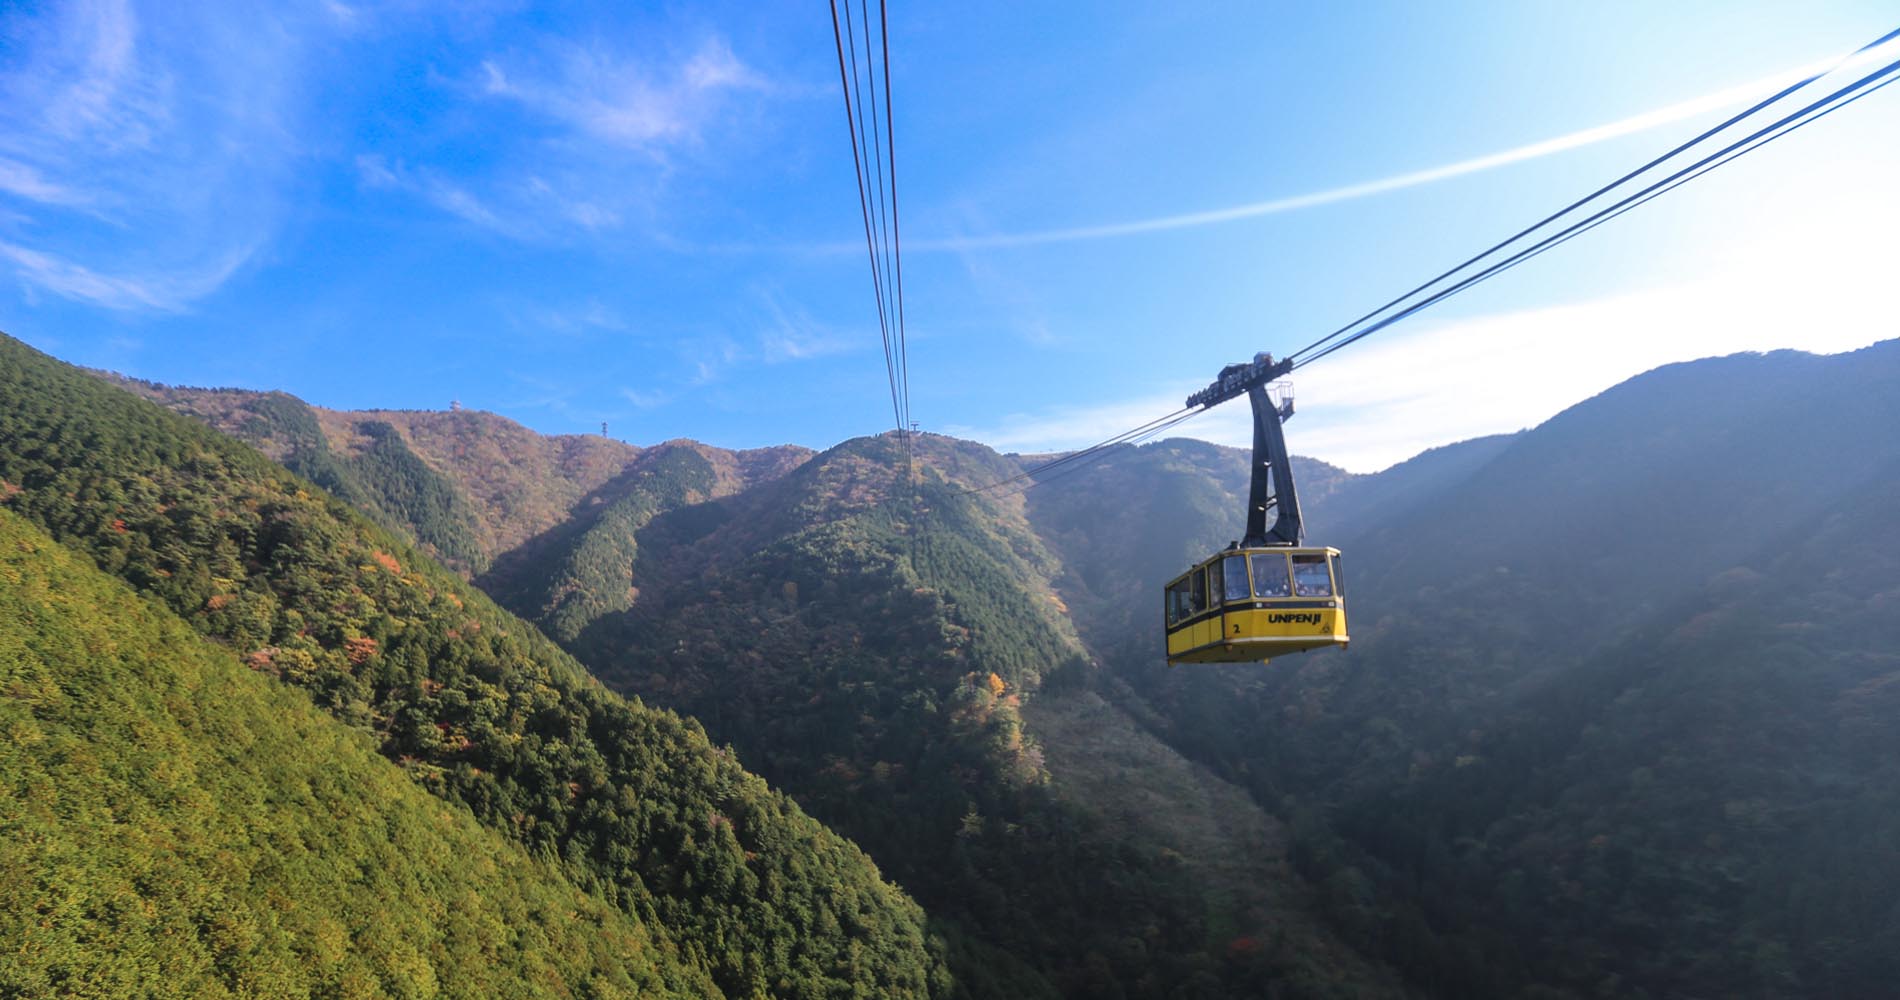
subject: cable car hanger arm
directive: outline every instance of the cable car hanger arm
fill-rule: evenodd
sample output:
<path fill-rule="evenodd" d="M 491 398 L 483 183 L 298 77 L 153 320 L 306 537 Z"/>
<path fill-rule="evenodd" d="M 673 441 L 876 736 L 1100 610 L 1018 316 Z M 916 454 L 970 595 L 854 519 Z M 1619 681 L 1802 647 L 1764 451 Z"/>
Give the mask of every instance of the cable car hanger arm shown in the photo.
<path fill-rule="evenodd" d="M 1256 354 L 1253 362 L 1230 365 L 1222 369 L 1218 378 L 1205 388 L 1187 397 L 1184 405 L 1188 408 L 1208 408 L 1248 392 L 1251 388 L 1260 387 L 1291 372 L 1294 366 L 1290 359 L 1275 360 L 1270 353 Z"/>
<path fill-rule="evenodd" d="M 1267 384 L 1293 370 L 1292 360 L 1275 360 L 1271 354 L 1260 353 L 1252 362 L 1225 366 L 1214 383 L 1186 398 L 1185 407 L 1207 409 L 1245 393 L 1249 397 L 1254 417 L 1253 449 L 1250 464 L 1251 475 L 1245 534 L 1239 543 L 1240 547 L 1298 546 L 1304 537 L 1301 512 L 1281 423 L 1294 413 L 1291 397 L 1276 406 L 1266 393 Z M 1270 506 L 1277 511 L 1272 529 L 1267 528 L 1266 513 Z"/>

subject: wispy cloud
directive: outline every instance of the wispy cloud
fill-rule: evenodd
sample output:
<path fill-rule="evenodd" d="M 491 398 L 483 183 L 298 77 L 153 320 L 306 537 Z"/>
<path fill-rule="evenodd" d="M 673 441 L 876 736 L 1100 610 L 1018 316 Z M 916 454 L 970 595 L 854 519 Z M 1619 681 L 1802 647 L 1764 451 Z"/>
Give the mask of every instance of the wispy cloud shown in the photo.
<path fill-rule="evenodd" d="M 1038 347 L 1056 346 L 1064 339 L 1052 329 L 1047 317 L 1048 310 L 1036 285 L 998 265 L 991 256 L 969 251 L 958 251 L 958 258 L 968 277 L 976 299 L 989 303 L 995 310 L 995 324 L 1014 331 L 1025 342 Z"/>
<path fill-rule="evenodd" d="M 552 333 L 570 336 L 584 336 L 601 333 L 617 333 L 629 331 L 631 326 L 618 310 L 595 297 L 580 302 L 556 306 L 537 306 L 529 308 L 508 310 L 517 326 L 530 333 Z"/>
<path fill-rule="evenodd" d="M 73 5 L 55 30 L 41 35 L 51 51 L 42 50 L 42 67 L 52 64 L 66 71 L 34 87 L 43 102 L 37 105 L 40 120 L 51 134 L 70 140 L 86 140 L 114 148 L 149 145 L 152 130 L 164 120 L 169 80 L 161 73 L 142 71 L 137 60 L 138 19 L 126 0 L 97 0 Z"/>
<path fill-rule="evenodd" d="M 1008 233 L 914 239 L 905 243 L 905 249 L 917 251 L 967 251 L 1105 239 L 1227 223 L 1361 199 L 1508 166 L 1616 139 L 1757 101 L 1805 77 L 1830 70 L 1843 72 L 1893 58 L 1900 49 L 1898 40 L 1860 54 L 1837 65 L 1835 61 L 1799 67 L 1617 120 L 1537 142 L 1443 165 L 1334 188 L 1199 211 L 1111 223 Z"/>
<path fill-rule="evenodd" d="M 674 394 L 661 391 L 652 391 L 640 390 L 628 387 L 621 387 L 618 391 L 619 396 L 639 409 L 655 409 L 666 405 L 676 398 Z"/>
<path fill-rule="evenodd" d="M 1879 253 L 1886 219 L 1900 212 L 1900 197 L 1881 207 L 1858 244 L 1805 260 L 1792 260 L 1790 248 L 1816 245 L 1796 234 L 1737 249 L 1718 275 L 1678 285 L 1543 308 L 1432 323 L 1370 339 L 1295 375 L 1299 412 L 1287 430 L 1292 450 L 1363 472 L 1378 470 L 1432 446 L 1532 426 L 1619 382 L 1660 365 L 1737 352 L 1792 348 L 1821 353 L 1845 351 L 1900 334 L 1900 321 L 1869 324 L 1868 316 L 1890 316 L 1885 256 Z M 946 428 L 946 432 L 1020 452 L 1073 451 L 1173 411 L 1200 384 L 1182 382 L 1142 396 L 1095 405 L 1011 414 L 987 425 Z M 1251 417 L 1244 403 L 1229 403 L 1168 432 L 1240 447 L 1251 443 Z"/>
<path fill-rule="evenodd" d="M 611 228 L 621 223 L 625 216 L 622 210 L 605 205 L 600 199 L 585 193 L 571 193 L 564 185 L 558 186 L 539 176 L 532 176 L 527 179 L 526 188 L 532 199 L 546 205 L 554 215 L 589 231 Z"/>
<path fill-rule="evenodd" d="M 700 389 L 723 382 L 735 366 L 795 364 L 871 349 L 877 342 L 875 330 L 853 331 L 820 322 L 801 306 L 787 302 L 771 290 L 757 290 L 727 321 L 732 332 L 700 333 L 675 342 L 683 373 L 676 378 L 683 389 Z M 671 395 L 653 393 L 651 398 L 672 399 Z"/>
<path fill-rule="evenodd" d="M 714 35 L 690 50 L 650 52 L 556 38 L 529 38 L 513 51 L 484 58 L 454 90 L 493 116 L 508 108 L 519 117 L 500 126 L 511 138 L 485 153 L 478 165 L 435 163 L 407 165 L 368 153 L 358 160 L 365 184 L 406 191 L 470 223 L 520 239 L 545 240 L 621 229 L 650 219 L 663 203 L 660 194 L 683 160 L 706 156 L 735 115 L 734 100 L 738 95 L 771 93 L 771 83 L 734 54 L 727 42 Z"/>
<path fill-rule="evenodd" d="M 1183 382 L 1174 387 L 1141 396 L 1097 404 L 1061 406 L 1041 411 L 1021 411 L 1008 414 L 989 425 L 952 424 L 943 428 L 943 432 L 952 436 L 976 440 L 1003 452 L 1042 453 L 1074 450 L 1094 444 L 1181 408 L 1181 400 L 1199 386 Z"/>
<path fill-rule="evenodd" d="M 651 153 L 677 142 L 698 140 L 706 124 L 719 112 L 721 97 L 735 91 L 767 89 L 765 80 L 736 57 L 723 39 L 709 38 L 684 60 L 660 70 L 651 62 L 595 47 L 567 47 L 552 59 L 550 66 L 505 69 L 498 59 L 482 63 L 484 93 L 517 102 L 534 113 L 556 120 L 590 137 Z"/>
<path fill-rule="evenodd" d="M 195 10 L 187 6 L 139 7 L 125 0 L 81 0 L 70 5 L 0 9 L 0 32 L 13 48 L 0 80 L 0 257 L 22 282 L 45 293 L 116 310 L 177 310 L 215 291 L 268 241 L 281 215 L 280 188 L 299 149 L 289 116 L 305 31 L 272 13 Z"/>
<path fill-rule="evenodd" d="M 0 158 L 0 191 L 46 205 L 76 205 L 85 203 L 89 199 L 83 194 L 47 179 L 33 168 L 13 160 Z"/>
<path fill-rule="evenodd" d="M 706 358 L 700 358 L 692 362 L 693 373 L 687 381 L 687 385 L 695 388 L 702 387 L 712 384 L 718 380 L 722 365 Z"/>
<path fill-rule="evenodd" d="M 359 154 L 355 160 L 358 176 L 364 186 L 373 189 L 399 191 L 419 197 L 437 208 L 466 222 L 509 236 L 522 236 L 530 232 L 533 224 L 528 216 L 508 217 L 462 186 L 429 169 L 413 169 L 400 162 L 390 162 L 375 154 Z"/>
<path fill-rule="evenodd" d="M 859 350 L 868 346 L 868 333 L 848 332 L 817 322 L 804 308 L 786 304 L 775 295 L 766 294 L 761 297 L 767 319 L 759 336 L 759 357 L 766 363 L 771 364 L 820 358 Z"/>
<path fill-rule="evenodd" d="M 178 311 L 222 285 L 250 257 L 249 249 L 238 250 L 204 270 L 133 275 L 109 275 L 51 254 L 0 241 L 0 258 L 12 262 L 23 281 L 61 296 L 113 309 L 150 309 L 162 311 Z"/>
<path fill-rule="evenodd" d="M 422 191 L 429 201 L 451 214 L 477 225 L 503 232 L 511 232 L 512 228 L 484 203 L 466 190 L 452 184 L 431 178 L 422 187 Z"/>

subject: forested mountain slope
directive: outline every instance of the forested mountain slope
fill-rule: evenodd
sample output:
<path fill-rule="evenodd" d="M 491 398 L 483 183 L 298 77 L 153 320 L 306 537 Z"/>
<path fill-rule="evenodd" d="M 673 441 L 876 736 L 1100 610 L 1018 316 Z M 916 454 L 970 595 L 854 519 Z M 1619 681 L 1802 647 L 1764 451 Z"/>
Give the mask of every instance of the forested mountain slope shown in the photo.
<path fill-rule="evenodd" d="M 555 639 L 569 642 L 601 617 L 628 609 L 637 597 L 632 570 L 638 558 L 638 533 L 660 514 L 734 494 L 747 487 L 778 478 L 808 459 L 808 452 L 791 447 L 732 452 L 682 440 L 647 448 L 613 479 L 589 495 L 570 519 L 509 551 L 477 583 L 509 608 L 538 623 Z"/>
<path fill-rule="evenodd" d="M 1304 509 L 1309 537 L 1335 546 L 1352 542 L 1358 533 L 1375 530 L 1404 516 L 1412 508 L 1434 499 L 1442 491 L 1456 487 L 1512 443 L 1515 434 L 1496 434 L 1430 449 L 1376 474 L 1349 477 Z"/>
<path fill-rule="evenodd" d="M 620 687 L 695 714 L 827 821 L 865 843 L 902 883 L 925 896 L 950 942 L 959 991 L 994 997 L 1031 996 L 1057 985 L 1072 995 L 1207 996 L 1327 992 L 1343 982 L 1388 994 L 1393 984 L 1305 915 L 1307 887 L 1289 870 L 1285 832 L 1234 788 L 1155 741 L 1123 708 L 1090 693 L 1095 681 L 1049 582 L 1057 567 L 1021 519 L 1020 501 L 999 505 L 958 495 L 962 487 L 1013 475 L 1017 466 L 980 446 L 929 438 L 921 456 L 934 491 L 912 523 L 889 442 L 855 441 L 813 462 L 794 447 L 733 453 L 683 441 L 643 449 L 574 505 L 572 516 L 503 554 L 478 578 L 482 586 L 568 644 Z M 269 447 L 253 417 L 263 396 L 138 385 L 142 392 Z M 470 419 L 470 414 L 378 414 L 403 429 L 399 438 L 454 484 L 466 479 L 420 429 Z M 505 462 L 535 449 L 470 442 L 461 450 Z M 1072 683 L 1041 691 L 1044 675 L 1066 665 Z M 1046 764 L 1039 730 L 1063 739 Z M 1313 490 L 1343 475 L 1315 464 Z M 365 511 L 399 527 L 421 528 L 363 503 Z M 498 467 L 488 477 L 509 483 L 530 473 Z M 324 444 L 347 453 L 348 437 L 330 429 Z M 310 410 L 327 431 L 337 416 Z M 362 481 L 359 497 L 388 489 Z"/>
<path fill-rule="evenodd" d="M 0 509 L 0 835 L 0 992 L 9 996 L 484 996 L 704 997 L 717 991 L 704 972 L 687 967 L 665 933 L 573 886 L 552 864 L 531 859 L 521 845 L 479 826 L 466 810 L 428 795 L 354 732 L 317 708 L 302 694 L 248 670 L 232 655 L 4 509 Z"/>
<path fill-rule="evenodd" d="M 312 406 L 281 392 L 175 387 L 98 372 L 108 380 L 249 443 L 464 574 L 482 573 L 503 555 L 537 552 L 551 542 L 558 545 L 576 534 L 575 523 L 596 519 L 638 481 L 643 449 L 598 435 L 542 436 L 496 414 L 465 410 L 445 412 L 404 410 L 337 411 Z M 809 450 L 792 446 L 731 452 L 686 442 L 718 467 L 721 492 L 783 474 L 810 456 Z"/>
<path fill-rule="evenodd" d="M 1346 949 L 1306 949 L 1312 929 L 1295 914 L 1277 938 L 1231 950 L 1233 940 L 1263 938 L 1257 896 L 1210 884 L 1209 869 L 1235 857 L 1260 880 L 1274 877 L 1267 821 L 1204 844 L 1221 855 L 1188 863 L 1163 835 L 1137 835 L 1109 820 L 1133 799 L 1098 795 L 1130 784 L 1105 780 L 1079 795 L 1089 757 L 1050 747 L 1047 755 L 1076 762 L 1074 771 L 1050 768 L 1037 722 L 1055 731 L 1083 718 L 1129 744 L 1150 745 L 1148 764 L 1175 758 L 1116 710 L 1090 712 L 1084 702 L 1094 674 L 1050 582 L 1059 567 L 1029 529 L 1017 500 L 994 501 L 965 493 L 968 486 L 1013 475 L 1015 465 L 981 446 L 928 435 L 914 440 L 920 481 L 905 487 L 901 442 L 891 437 L 850 441 L 765 484 L 708 503 L 655 502 L 604 558 L 630 571 L 635 600 L 596 619 L 569 639 L 569 648 L 613 684 L 695 715 L 819 816 L 864 845 L 974 952 L 964 964 L 992 968 L 991 996 L 1021 996 L 1050 983 L 1068 995 L 1185 996 L 1251 995 L 1273 983 L 1306 991 L 1381 980 Z M 654 495 L 665 501 L 706 494 L 703 465 L 682 459 Z M 1161 804 L 1189 812 L 1209 806 L 1171 788 Z"/>
<path fill-rule="evenodd" d="M 1340 829 L 1364 848 L 1386 886 L 1405 885 L 1432 926 L 1463 929 L 1461 942 L 1483 965 L 1445 970 L 1452 982 L 1483 983 L 1500 994 L 1540 983 L 1583 994 L 1613 976 L 1624 994 L 1881 996 L 1900 973 L 1900 862 L 1892 848 L 1900 837 L 1900 590 L 1900 461 L 1890 460 L 1814 517 L 1709 580 L 1577 667 L 1510 702 L 1454 763 L 1350 804 L 1339 817 Z"/>
<path fill-rule="evenodd" d="M 1895 951 L 1877 900 L 1900 888 L 1874 850 L 1893 829 L 1884 706 L 1893 568 L 1881 544 L 1830 557 L 1829 547 L 1896 538 L 1891 486 L 1900 456 L 1900 342 L 1845 356 L 1743 355 L 1657 369 L 1524 432 L 1439 448 L 1371 477 L 1299 463 L 1312 541 L 1345 543 L 1354 647 L 1252 667 L 1166 669 L 1154 607 L 1160 583 L 1239 533 L 1246 454 L 1186 440 L 1125 449 L 1013 499 L 966 493 L 1025 465 L 963 441 L 918 438 L 919 480 L 905 485 L 895 439 L 854 440 L 813 458 L 781 454 L 753 475 L 736 454 L 680 441 L 642 450 L 558 522 L 501 557 L 480 580 L 618 687 L 693 714 L 821 817 L 861 841 L 933 909 L 968 994 L 1212 995 L 1426 992 L 1442 996 L 1864 992 Z M 1401 986 L 1365 954 L 1404 970 Z"/>
<path fill-rule="evenodd" d="M 1402 966 L 1414 984 L 1448 996 L 1601 991 L 1645 995 L 1860 991 L 1877 970 L 1889 931 L 1858 904 L 1870 878 L 1891 898 L 1894 873 L 1860 853 L 1892 830 L 1893 775 L 1882 765 L 1850 764 L 1844 747 L 1870 745 L 1865 712 L 1893 669 L 1880 650 L 1886 595 L 1900 582 L 1885 551 L 1900 534 L 1900 508 L 1886 502 L 1900 445 L 1900 341 L 1841 356 L 1743 355 L 1667 367 L 1638 377 L 1521 434 L 1441 449 L 1382 474 L 1348 481 L 1330 500 L 1346 515 L 1330 529 L 1347 542 L 1353 650 L 1286 658 L 1266 668 L 1167 670 L 1149 629 L 1081 630 L 1166 741 L 1242 783 L 1295 829 L 1302 870 L 1327 888 L 1321 905 L 1348 938 Z M 1151 556 L 1230 535 L 1244 501 L 1236 489 L 1219 514 L 1218 477 L 1198 476 L 1204 496 L 1158 510 Z M 1039 489 L 1030 513 L 1084 539 L 1099 534 L 1074 522 L 1101 487 L 1082 474 Z M 1098 584 L 1072 598 L 1078 623 L 1116 619 L 1081 606 Z M 1088 554 L 1059 543 L 1056 551 L 1073 567 Z M 1166 460 L 1150 445 L 1123 462 Z"/>
<path fill-rule="evenodd" d="M 862 852 L 829 832 L 707 740 L 697 725 L 607 692 L 567 655 L 466 584 L 247 447 L 7 339 L 0 339 L 0 492 L 11 509 L 231 648 L 253 668 L 305 689 L 318 704 L 361 731 L 427 789 L 472 811 L 482 823 L 560 861 L 566 876 L 672 934 L 687 965 L 706 970 L 728 995 L 926 995 L 950 988 L 915 904 L 883 880 Z"/>

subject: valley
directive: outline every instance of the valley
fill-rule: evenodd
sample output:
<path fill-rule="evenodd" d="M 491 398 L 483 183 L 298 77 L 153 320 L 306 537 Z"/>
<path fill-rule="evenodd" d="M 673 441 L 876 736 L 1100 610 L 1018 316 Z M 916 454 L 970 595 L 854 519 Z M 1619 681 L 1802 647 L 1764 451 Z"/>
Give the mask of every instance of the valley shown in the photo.
<path fill-rule="evenodd" d="M 1890 539 L 1895 453 L 1889 395 L 1841 388 L 1900 376 L 1900 351 L 1890 342 L 1847 357 L 1735 356 L 1653 371 L 1523 433 L 1440 448 L 1374 476 L 1354 476 L 1306 459 L 1298 467 L 1315 535 L 1347 550 L 1355 646 L 1251 668 L 1165 668 L 1154 650 L 1154 583 L 1231 538 L 1244 484 L 1245 453 L 1181 439 L 1128 448 L 1014 498 L 967 492 L 1020 469 L 1011 457 L 933 434 L 914 440 L 920 476 L 906 483 L 895 436 L 856 440 L 823 452 L 541 438 L 487 413 L 331 414 L 278 395 L 132 385 L 139 394 L 242 439 L 288 466 L 331 476 L 378 525 L 444 561 L 553 638 L 612 689 L 684 715 L 826 825 L 851 838 L 924 907 L 957 996 L 1467 995 L 1595 990 L 1612 960 L 1621 990 L 1667 996 L 1694 982 L 1860 990 L 1885 964 L 1832 904 L 1793 924 L 1767 893 L 1813 892 L 1830 877 L 1793 861 L 1808 825 L 1784 818 L 1822 810 L 1859 823 L 1894 786 L 1864 762 L 1887 729 L 1867 721 L 1898 665 L 1865 642 L 1891 622 L 1878 611 L 1900 579 L 1878 545 L 1817 574 L 1843 531 Z M 1838 629 L 1737 652 L 1765 578 L 1829 579 L 1863 573 Z M 1819 668 L 1839 694 L 1809 703 L 1793 695 L 1789 672 Z M 449 516 L 470 527 L 461 562 L 438 549 Z M 1752 489 L 1763 449 L 1787 454 L 1785 472 Z M 1837 789 L 1816 801 L 1797 775 L 1831 773 Z M 1507 512 L 1534 504 L 1546 511 L 1533 530 Z M 1771 387 L 1783 403 L 1771 417 L 1752 402 Z M 430 767 L 450 778 L 461 753 L 452 748 Z M 1858 744 L 1814 742 L 1823 725 Z M 1821 531 L 1796 550 L 1768 542 Z M 1736 781 L 1720 799 L 1687 794 Z"/>
<path fill-rule="evenodd" d="M 1900 30 L 1881 4 L 1048 4 L 454 3 L 372 0 L 247 4 L 39 0 L 0 4 L 0 1000 L 1872 1000 L 1900 994 L 1900 362 L 1890 235 L 1900 226 Z"/>

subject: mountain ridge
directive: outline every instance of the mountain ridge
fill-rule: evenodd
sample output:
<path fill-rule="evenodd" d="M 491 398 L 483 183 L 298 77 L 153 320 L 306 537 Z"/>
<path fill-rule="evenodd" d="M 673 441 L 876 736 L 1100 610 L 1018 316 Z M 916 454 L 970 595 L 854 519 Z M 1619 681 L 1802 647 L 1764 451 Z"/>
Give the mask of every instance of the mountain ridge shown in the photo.
<path fill-rule="evenodd" d="M 610 693 L 543 636 L 367 519 L 233 439 L 46 357 L 10 338 L 0 338 L 0 475 L 10 508 L 240 653 L 254 667 L 307 691 L 315 702 L 364 733 L 426 789 L 468 808 L 482 823 L 558 860 L 572 877 L 675 933 L 688 955 L 728 993 L 815 996 L 856 986 L 891 995 L 935 995 L 951 989 L 940 951 L 915 903 L 886 881 L 863 853 L 819 824 L 705 738 L 698 724 Z"/>
<path fill-rule="evenodd" d="M 1160 663 L 1153 606 L 1157 584 L 1237 535 L 1246 453 L 1184 438 L 1122 448 L 1014 498 L 962 492 L 1018 474 L 1031 459 L 928 434 L 914 439 L 922 478 L 906 482 L 894 435 L 858 439 L 721 483 L 717 455 L 683 441 L 643 450 L 650 471 L 520 554 L 504 597 L 616 686 L 697 716 L 827 821 L 861 839 L 927 901 L 964 964 L 1023 965 L 981 988 L 998 996 L 1040 979 L 1070 995 L 1162 995 L 1165 980 L 1194 995 L 1369 993 L 1577 996 L 1614 981 L 1633 995 L 1675 995 L 1706 982 L 1741 991 L 1863 988 L 1887 967 L 1827 905 L 1805 904 L 1814 933 L 1751 911 L 1750 957 L 1724 953 L 1714 937 L 1672 932 L 1617 900 L 1679 879 L 1682 918 L 1733 929 L 1743 898 L 1694 888 L 1713 871 L 1694 852 L 1715 851 L 1757 880 L 1792 840 L 1756 835 L 1714 848 L 1614 830 L 1668 817 L 1672 799 L 1593 779 L 1563 749 L 1615 761 L 1672 738 L 1655 717 L 1695 720 L 1676 736 L 1695 766 L 1642 779 L 1680 792 L 1683 822 L 1710 837 L 1718 824 L 1837 807 L 1799 795 L 1799 780 L 1693 813 L 1687 790 L 1732 766 L 1776 769 L 1747 742 L 1719 754 L 1698 694 L 1745 714 L 1773 707 L 1706 662 L 1751 628 L 1735 609 L 1761 600 L 1762 552 L 1798 542 L 1817 519 L 1843 530 L 1889 531 L 1900 341 L 1845 355 L 1747 354 L 1667 366 L 1624 382 L 1528 431 L 1457 442 L 1363 477 L 1297 458 L 1312 541 L 1344 543 L 1356 642 L 1352 651 L 1288 658 L 1263 669 L 1169 671 Z M 1827 663 L 1841 681 L 1839 725 L 1882 747 L 1877 707 L 1888 688 L 1877 649 L 1850 645 L 1880 622 L 1873 609 L 1838 639 L 1813 635 L 1811 656 L 1750 662 L 1762 684 L 1784 684 L 1791 662 Z M 1837 815 L 1873 844 L 1888 774 L 1843 768 L 1810 740 L 1790 773 L 1851 775 Z M 1589 806 L 1574 823 L 1644 846 L 1601 848 L 1549 823 L 1561 807 Z M 1870 547 L 1838 562 L 1883 588 L 1898 574 Z M 1826 872 L 1794 864 L 1780 891 L 1813 893 Z M 1223 874 L 1271 888 L 1247 899 L 1208 892 Z M 1696 680 L 1648 688 L 1627 679 L 1648 664 Z M 1591 739 L 1540 751 L 1540 739 L 1594 728 Z M 1539 899 L 1565 899 L 1592 919 L 1572 923 Z M 1531 856 L 1571 875 L 1513 874 Z M 1086 892 L 1064 882 L 1080 870 L 1106 873 Z M 1181 844 L 1201 844 L 1210 856 L 1177 863 Z M 1803 940 L 1827 954 L 1783 960 Z M 1790 700 L 1816 720 L 1838 709 Z M 948 880 L 926 866 L 962 864 Z"/>
<path fill-rule="evenodd" d="M 1427 453 L 1388 471 L 1425 485 L 1405 496 L 1376 476 L 1349 482 L 1333 499 L 1346 515 L 1325 538 L 1344 542 L 1355 641 L 1351 652 L 1294 657 L 1265 671 L 1167 671 L 1138 620 L 1119 635 L 1091 636 L 1158 736 L 1236 782 L 1290 825 L 1298 867 L 1325 890 L 1318 906 L 1346 939 L 1403 969 L 1408 983 L 1441 995 L 1774 993 L 1862 993 L 1894 964 L 1875 958 L 1892 930 L 1815 901 L 1853 853 L 1830 847 L 1831 870 L 1814 865 L 1774 825 L 1832 808 L 1806 790 L 1811 781 L 1858 805 L 1831 812 L 1848 843 L 1870 843 L 1899 778 L 1846 767 L 1810 738 L 1776 756 L 1702 703 L 1770 729 L 1776 712 L 1794 712 L 1801 732 L 1825 732 L 1835 710 L 1808 697 L 1765 698 L 1750 686 L 1791 693 L 1805 664 L 1829 664 L 1846 700 L 1878 697 L 1890 669 L 1861 642 L 1878 617 L 1870 612 L 1834 636 L 1799 624 L 1831 620 L 1826 573 L 1800 573 L 1798 586 L 1775 588 L 1763 559 L 1832 523 L 1837 551 L 1808 549 L 1810 564 L 1855 571 L 1879 601 L 1900 579 L 1884 549 L 1900 529 L 1890 499 L 1900 461 L 1900 341 L 1839 355 L 1746 354 L 1669 366 L 1628 380 L 1526 432 Z M 1206 471 L 1172 485 L 1205 490 L 1147 548 L 1198 548 L 1238 518 L 1241 497 Z M 1580 746 L 1649 784 L 1646 794 L 1529 748 L 1562 732 L 1591 734 Z M 1076 509 L 1061 491 L 1100 496 L 1114 471 L 1052 485 L 1037 505 L 1051 517 Z M 1692 808 L 1729 779 L 1771 774 L 1752 794 Z M 1805 898 L 1791 922 L 1754 885 Z M 1685 681 L 1647 686 L 1619 679 L 1666 667 Z M 1881 862 L 1857 869 L 1880 885 L 1900 890 L 1900 877 Z M 1761 632 L 1738 608 L 1749 601 L 1781 631 Z M 1760 814 L 1776 819 L 1746 837 L 1725 828 Z M 1669 772 L 1650 759 L 1661 746 L 1686 759 Z M 1693 932 L 1643 912 L 1669 904 Z M 1774 636 L 1766 658 L 1739 637 Z M 1153 576 L 1165 559 L 1152 555 L 1133 576 Z M 1535 864 L 1555 864 L 1567 877 L 1544 880 Z M 1706 840 L 1661 836 L 1675 823 Z M 1746 595 L 1778 592 L 1783 609 Z"/>

